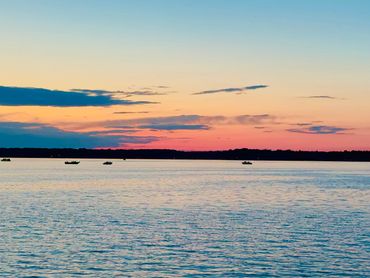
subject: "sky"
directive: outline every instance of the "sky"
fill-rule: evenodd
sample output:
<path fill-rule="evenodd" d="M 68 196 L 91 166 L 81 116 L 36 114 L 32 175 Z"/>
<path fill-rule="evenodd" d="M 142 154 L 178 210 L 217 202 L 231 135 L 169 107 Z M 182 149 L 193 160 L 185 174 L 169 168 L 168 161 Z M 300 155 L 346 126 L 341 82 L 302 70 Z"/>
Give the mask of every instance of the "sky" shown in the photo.
<path fill-rule="evenodd" d="M 370 1 L 360 0 L 134 0 L 0 0 L 0 147 L 111 148 L 158 148 L 185 150 L 219 150 L 239 148 L 313 150 L 370 150 Z"/>

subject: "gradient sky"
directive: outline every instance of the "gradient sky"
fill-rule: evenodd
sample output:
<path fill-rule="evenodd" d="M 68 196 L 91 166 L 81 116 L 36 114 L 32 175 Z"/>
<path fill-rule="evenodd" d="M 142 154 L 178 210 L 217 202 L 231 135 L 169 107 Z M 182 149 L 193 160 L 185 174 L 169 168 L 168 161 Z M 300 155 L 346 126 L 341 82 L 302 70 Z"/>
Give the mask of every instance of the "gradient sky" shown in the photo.
<path fill-rule="evenodd" d="M 0 147 L 172 148 L 186 150 L 249 148 L 319 150 L 370 149 L 370 1 L 364 0 L 200 0 L 88 0 L 0 0 Z"/>

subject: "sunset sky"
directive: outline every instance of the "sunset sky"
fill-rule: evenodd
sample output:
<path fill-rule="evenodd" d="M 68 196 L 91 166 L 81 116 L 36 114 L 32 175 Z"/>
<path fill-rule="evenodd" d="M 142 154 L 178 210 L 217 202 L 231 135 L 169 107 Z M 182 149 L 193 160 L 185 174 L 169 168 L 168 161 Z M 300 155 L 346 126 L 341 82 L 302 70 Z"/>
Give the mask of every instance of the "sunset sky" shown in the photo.
<path fill-rule="evenodd" d="M 183 150 L 208 150 L 238 148 L 297 149 L 308 150 L 370 150 L 370 1 L 364 0 L 290 0 L 95 0 L 0 0 L 0 147 L 75 147 L 98 148 L 167 148 Z"/>

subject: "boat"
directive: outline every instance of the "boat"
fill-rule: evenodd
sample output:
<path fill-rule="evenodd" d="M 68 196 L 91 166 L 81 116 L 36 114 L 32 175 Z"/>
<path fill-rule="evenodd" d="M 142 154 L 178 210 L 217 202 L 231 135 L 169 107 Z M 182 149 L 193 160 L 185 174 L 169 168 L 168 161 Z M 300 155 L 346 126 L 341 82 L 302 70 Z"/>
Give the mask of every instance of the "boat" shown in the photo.
<path fill-rule="evenodd" d="M 110 161 L 107 161 L 102 164 L 104 165 L 110 165 L 114 164 Z"/>
<path fill-rule="evenodd" d="M 242 164 L 245 165 L 252 165 L 253 163 L 249 161 L 243 161 Z"/>
<path fill-rule="evenodd" d="M 71 164 L 75 165 L 80 163 L 80 161 L 65 161 L 65 165 L 66 164 L 70 165 Z"/>
<path fill-rule="evenodd" d="M 9 158 L 4 158 L 0 160 L 3 162 L 9 162 L 12 160 Z"/>

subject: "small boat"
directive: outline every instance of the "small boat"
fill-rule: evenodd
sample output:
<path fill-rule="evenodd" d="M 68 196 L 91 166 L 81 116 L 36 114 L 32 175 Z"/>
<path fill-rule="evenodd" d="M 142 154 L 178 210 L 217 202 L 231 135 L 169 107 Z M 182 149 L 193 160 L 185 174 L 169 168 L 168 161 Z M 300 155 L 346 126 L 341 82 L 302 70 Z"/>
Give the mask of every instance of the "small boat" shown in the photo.
<path fill-rule="evenodd" d="M 80 163 L 80 161 L 65 161 L 65 164 L 70 165 L 72 164 L 75 165 Z"/>
<path fill-rule="evenodd" d="M 9 158 L 4 158 L 0 160 L 3 162 L 9 162 L 12 160 Z"/>
<path fill-rule="evenodd" d="M 110 161 L 107 161 L 102 164 L 104 165 L 110 165 L 114 164 Z"/>
<path fill-rule="evenodd" d="M 248 161 L 243 161 L 242 164 L 245 165 L 252 165 L 252 162 Z"/>

